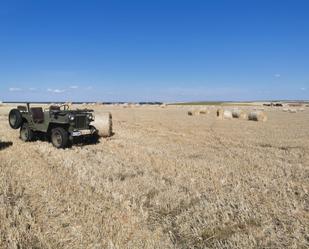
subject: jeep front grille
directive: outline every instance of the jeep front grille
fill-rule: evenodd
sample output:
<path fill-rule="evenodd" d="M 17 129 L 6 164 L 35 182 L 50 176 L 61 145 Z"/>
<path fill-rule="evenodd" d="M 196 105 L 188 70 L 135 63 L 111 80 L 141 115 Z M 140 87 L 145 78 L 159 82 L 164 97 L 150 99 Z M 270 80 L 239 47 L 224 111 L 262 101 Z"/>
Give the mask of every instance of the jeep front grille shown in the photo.
<path fill-rule="evenodd" d="M 86 120 L 86 116 L 76 116 L 75 119 L 75 127 L 78 129 L 86 129 L 87 127 Z"/>

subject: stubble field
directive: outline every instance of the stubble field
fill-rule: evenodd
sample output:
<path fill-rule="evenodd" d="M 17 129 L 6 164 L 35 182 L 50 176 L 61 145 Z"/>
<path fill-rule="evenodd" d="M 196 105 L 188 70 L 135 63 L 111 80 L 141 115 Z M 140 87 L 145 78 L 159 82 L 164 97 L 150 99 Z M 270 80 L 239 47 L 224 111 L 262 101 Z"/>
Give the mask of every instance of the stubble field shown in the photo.
<path fill-rule="evenodd" d="M 106 110 L 113 112 L 114 134 L 111 138 L 102 138 L 97 145 L 77 145 L 65 150 L 55 149 L 50 142 L 40 141 L 26 143 L 19 140 L 19 132 L 10 128 L 6 118 L 11 106 L 1 106 L 0 114 L 0 248 L 309 248 L 309 107 L 304 112 L 290 113 L 275 109 L 267 109 L 268 122 L 256 122 L 244 120 L 220 120 L 215 117 L 215 108 L 208 115 L 187 116 L 190 107 L 170 106 L 163 108 L 152 106 L 127 108 L 106 106 L 94 107 L 97 115 Z"/>

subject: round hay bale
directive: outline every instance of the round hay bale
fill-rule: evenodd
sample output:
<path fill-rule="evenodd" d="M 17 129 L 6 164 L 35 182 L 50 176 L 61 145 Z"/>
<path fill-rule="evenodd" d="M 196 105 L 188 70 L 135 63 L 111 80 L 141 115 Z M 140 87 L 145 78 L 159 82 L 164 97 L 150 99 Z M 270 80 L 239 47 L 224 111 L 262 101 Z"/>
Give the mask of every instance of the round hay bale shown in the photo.
<path fill-rule="evenodd" d="M 95 120 L 93 124 L 98 131 L 98 135 L 102 137 L 110 137 L 112 134 L 112 116 L 110 112 L 106 113 L 104 113 L 101 115 L 95 117 Z"/>
<path fill-rule="evenodd" d="M 306 110 L 304 108 L 300 108 L 298 111 L 302 112 Z"/>
<path fill-rule="evenodd" d="M 217 112 L 217 117 L 221 119 L 231 119 L 233 118 L 232 113 L 231 111 L 222 109 L 218 109 Z"/>
<path fill-rule="evenodd" d="M 247 114 L 242 110 L 238 109 L 233 109 L 232 112 L 232 117 L 235 118 L 245 119 L 247 118 Z"/>
<path fill-rule="evenodd" d="M 257 121 L 263 121 L 263 122 L 267 121 L 267 116 L 264 112 L 260 111 L 255 111 L 250 113 L 249 112 L 248 119 L 248 120 Z"/>
<path fill-rule="evenodd" d="M 283 108 L 283 112 L 288 112 L 289 109 L 285 108 Z"/>
<path fill-rule="evenodd" d="M 223 118 L 226 119 L 232 119 L 233 118 L 232 113 L 232 112 L 228 110 L 224 110 L 223 114 Z"/>

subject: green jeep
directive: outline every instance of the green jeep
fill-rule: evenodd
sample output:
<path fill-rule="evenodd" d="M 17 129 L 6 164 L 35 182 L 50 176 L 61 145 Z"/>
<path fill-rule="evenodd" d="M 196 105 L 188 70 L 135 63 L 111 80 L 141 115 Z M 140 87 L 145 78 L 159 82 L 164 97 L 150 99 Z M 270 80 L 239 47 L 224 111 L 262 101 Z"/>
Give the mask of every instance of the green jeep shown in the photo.
<path fill-rule="evenodd" d="M 29 102 L 26 106 L 18 106 L 17 109 L 12 109 L 9 114 L 9 123 L 12 129 L 20 129 L 20 138 L 24 141 L 32 141 L 36 135 L 41 134 L 47 135 L 47 136 L 56 148 L 65 148 L 77 138 L 89 138 L 97 142 L 99 135 L 99 130 L 91 124 L 94 120 L 93 110 L 83 109 L 70 110 L 69 105 L 63 104 L 65 105 L 57 106 L 53 105 L 43 110 L 43 107 L 30 107 Z M 104 122 L 109 124 L 102 129 L 108 129 L 102 132 L 107 136 L 112 136 L 112 125 L 111 114 L 108 112 L 107 121 Z"/>

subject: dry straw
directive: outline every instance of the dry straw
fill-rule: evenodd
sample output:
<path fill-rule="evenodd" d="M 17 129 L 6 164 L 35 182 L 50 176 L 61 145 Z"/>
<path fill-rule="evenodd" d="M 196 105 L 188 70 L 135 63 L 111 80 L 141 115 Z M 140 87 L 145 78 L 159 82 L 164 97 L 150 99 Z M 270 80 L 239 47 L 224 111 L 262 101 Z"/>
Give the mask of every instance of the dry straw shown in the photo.
<path fill-rule="evenodd" d="M 297 110 L 295 109 L 289 109 L 289 112 L 292 113 L 297 113 Z"/>
<path fill-rule="evenodd" d="M 255 111 L 250 113 L 249 112 L 248 118 L 249 120 L 256 121 L 260 121 L 264 122 L 267 121 L 267 116 L 264 112 L 260 111 Z"/>
<path fill-rule="evenodd" d="M 203 115 L 208 114 L 210 113 L 210 110 L 204 107 L 205 108 L 200 108 L 199 110 L 199 114 L 205 114 Z"/>
<path fill-rule="evenodd" d="M 123 106 L 123 108 L 132 108 L 132 104 L 130 103 L 124 103 Z"/>
<path fill-rule="evenodd" d="M 193 116 L 200 115 L 200 111 L 198 110 L 191 110 L 186 113 L 190 116 Z"/>
<path fill-rule="evenodd" d="M 94 125 L 99 131 L 99 136 L 104 137 L 110 137 L 112 134 L 112 117 L 111 113 L 107 112 L 108 113 L 103 113 L 102 115 L 98 116 L 95 117 Z"/>
<path fill-rule="evenodd" d="M 266 109 L 263 107 L 256 107 L 252 110 L 257 111 L 264 111 Z"/>
<path fill-rule="evenodd" d="M 208 123 L 206 117 L 187 117 L 188 106 L 183 109 L 171 109 L 164 115 L 156 115 L 147 108 L 139 110 L 139 115 L 131 115 L 124 109 L 115 110 L 119 122 L 121 133 L 112 141 L 106 141 L 93 145 L 74 146 L 64 150 L 56 150 L 51 144 L 41 141 L 22 143 L 17 133 L 8 126 L 7 112 L 16 105 L 0 107 L 0 140 L 10 140 L 14 145 L 0 152 L 0 248 L 110 248 L 246 248 L 308 248 L 309 221 L 308 210 L 308 168 L 306 164 L 308 156 L 308 115 L 271 113 L 271 122 L 232 122 L 210 119 Z M 95 113 L 99 117 L 106 109 L 102 107 Z"/>

